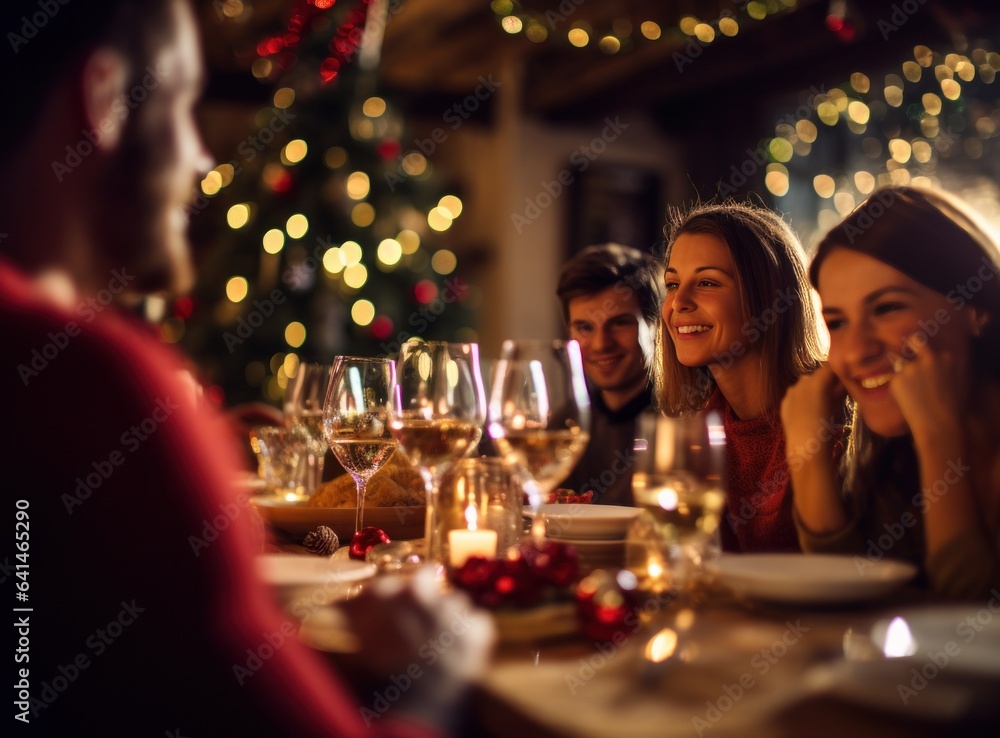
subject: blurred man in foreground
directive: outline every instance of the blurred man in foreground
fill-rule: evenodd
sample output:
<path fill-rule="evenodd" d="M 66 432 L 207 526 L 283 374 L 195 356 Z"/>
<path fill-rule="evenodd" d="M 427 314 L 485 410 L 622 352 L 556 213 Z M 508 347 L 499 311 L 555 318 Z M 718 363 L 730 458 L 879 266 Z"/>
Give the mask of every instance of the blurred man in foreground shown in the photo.
<path fill-rule="evenodd" d="M 195 184 L 212 165 L 195 126 L 193 109 L 204 79 L 194 15 L 186 0 L 115 0 L 84 2 L 6 0 L 1 9 L 5 98 L 12 103 L 5 122 L 0 190 L 0 339 L 5 358 L 0 383 L 7 525 L 17 535 L 2 559 L 4 590 L 15 605 L 19 642 L 12 677 L 16 718 L 33 735 L 70 735 L 86 725 L 88 734 L 114 736 L 240 736 L 427 735 L 449 727 L 469 673 L 483 664 L 491 635 L 478 616 L 423 588 L 401 589 L 387 598 L 363 597 L 350 605 L 365 618 L 360 634 L 366 649 L 357 662 L 387 677 L 420 673 L 386 710 L 355 702 L 341 679 L 295 641 L 296 625 L 280 615 L 254 574 L 253 509 L 232 489 L 239 455 L 218 417 L 195 403 L 178 379 L 180 360 L 115 307 L 133 295 L 184 290 L 192 281 L 185 217 Z M 420 646 L 447 630 L 459 635 L 453 648 L 426 664 L 417 657 Z"/>
<path fill-rule="evenodd" d="M 590 442 L 581 460 L 562 486 L 579 494 L 593 491 L 593 503 L 631 506 L 632 452 L 636 416 L 651 407 L 651 391 L 646 365 L 662 301 L 663 282 L 662 269 L 653 256 L 625 246 L 610 243 L 587 247 L 565 264 L 561 272 L 557 290 L 570 337 L 579 342 L 592 402 L 592 424 Z"/>

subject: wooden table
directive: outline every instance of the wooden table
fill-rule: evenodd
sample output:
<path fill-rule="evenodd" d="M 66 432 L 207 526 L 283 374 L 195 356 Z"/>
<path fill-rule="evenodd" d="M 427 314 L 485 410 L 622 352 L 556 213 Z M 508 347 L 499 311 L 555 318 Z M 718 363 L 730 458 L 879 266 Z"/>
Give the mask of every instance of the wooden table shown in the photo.
<path fill-rule="evenodd" d="M 501 643 L 493 665 L 475 691 L 475 733 L 501 737 L 603 738 L 609 736 L 632 738 L 683 736 L 777 736 L 909 738 L 957 733 L 963 736 L 994 735 L 1000 715 L 1000 684 L 944 679 L 913 685 L 911 675 L 896 663 L 880 660 L 863 663 L 844 660 L 845 651 L 855 656 L 877 656 L 867 636 L 876 622 L 921 605 L 923 595 L 910 589 L 889 603 L 824 609 L 774 606 L 737 600 L 722 591 L 708 591 L 691 619 L 672 603 L 645 607 L 649 618 L 635 628 L 626 628 L 612 641 L 594 644 L 579 634 L 518 644 Z M 643 655 L 651 638 L 666 627 L 679 634 L 676 657 L 657 665 Z M 303 548 L 281 540 L 274 548 L 300 554 Z M 899 686 L 917 687 L 904 705 Z M 572 618 L 565 610 L 559 617 Z"/>
<path fill-rule="evenodd" d="M 698 611 L 688 630 L 678 629 L 678 612 L 666 608 L 619 643 L 590 644 L 580 637 L 527 645 L 502 647 L 476 698 L 482 726 L 493 736 L 558 736 L 564 738 L 698 736 L 877 736 L 881 738 L 939 735 L 960 724 L 964 735 L 994 735 L 1000 711 L 991 695 L 1000 696 L 1000 686 L 980 682 L 956 686 L 955 680 L 932 681 L 903 703 L 898 686 L 909 674 L 895 662 L 844 662 L 845 647 L 856 656 L 874 649 L 867 636 L 875 622 L 892 614 L 893 608 L 818 610 L 770 608 L 739 603 L 723 596 Z M 656 665 L 643 657 L 648 641 L 660 628 L 671 627 L 679 632 L 678 658 Z"/>

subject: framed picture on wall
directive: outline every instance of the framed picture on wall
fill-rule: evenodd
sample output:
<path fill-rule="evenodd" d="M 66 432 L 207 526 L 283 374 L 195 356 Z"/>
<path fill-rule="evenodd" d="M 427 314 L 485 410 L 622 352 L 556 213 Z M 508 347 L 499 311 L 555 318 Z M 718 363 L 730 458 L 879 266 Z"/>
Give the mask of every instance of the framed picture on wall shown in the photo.
<path fill-rule="evenodd" d="M 658 174 L 640 167 L 620 164 L 601 164 L 591 166 L 579 175 L 569 188 L 570 192 L 567 258 L 588 245 L 609 242 L 616 242 L 646 251 L 655 251 L 662 245 L 665 204 L 662 196 L 663 184 Z"/>

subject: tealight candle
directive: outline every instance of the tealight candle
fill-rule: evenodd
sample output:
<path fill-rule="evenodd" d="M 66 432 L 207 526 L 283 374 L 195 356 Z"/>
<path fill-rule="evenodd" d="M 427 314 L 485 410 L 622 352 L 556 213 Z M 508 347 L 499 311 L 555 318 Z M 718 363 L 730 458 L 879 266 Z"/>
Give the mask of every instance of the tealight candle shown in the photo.
<path fill-rule="evenodd" d="M 456 529 L 448 532 L 449 552 L 449 558 L 452 568 L 460 568 L 471 556 L 482 556 L 490 559 L 496 555 L 498 538 L 497 531 L 485 529 L 481 530 Z"/>

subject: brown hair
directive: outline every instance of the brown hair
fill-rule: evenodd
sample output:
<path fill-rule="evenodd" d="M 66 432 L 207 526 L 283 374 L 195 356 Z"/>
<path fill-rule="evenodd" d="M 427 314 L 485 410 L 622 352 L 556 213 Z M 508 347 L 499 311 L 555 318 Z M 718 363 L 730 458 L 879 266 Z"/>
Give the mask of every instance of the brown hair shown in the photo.
<path fill-rule="evenodd" d="M 947 193 L 915 187 L 892 187 L 876 191 L 825 236 L 819 245 L 809 271 L 811 282 L 817 286 L 822 263 L 833 249 L 845 248 L 876 258 L 932 290 L 946 296 L 956 306 L 972 305 L 986 312 L 989 317 L 979 336 L 974 338 L 970 348 L 976 373 L 985 378 L 1000 379 L 1000 279 L 994 279 L 1000 271 L 1000 254 L 990 231 L 967 206 Z M 913 457 L 912 443 L 878 437 L 867 428 L 853 399 L 848 398 L 849 431 L 842 468 L 847 488 L 861 495 L 876 494 L 880 490 L 870 479 L 875 470 L 891 466 L 904 466 L 896 462 L 903 452 Z M 920 486 L 915 463 L 905 477 L 905 483 L 895 482 L 903 490 Z"/>
<path fill-rule="evenodd" d="M 727 245 L 733 257 L 745 324 L 743 334 L 752 341 L 759 341 L 762 368 L 760 392 L 770 413 L 776 412 L 785 390 L 795 379 L 816 369 L 824 356 L 813 296 L 806 274 L 804 252 L 794 232 L 779 216 L 769 210 L 749 204 L 727 202 L 700 204 L 683 211 L 671 209 L 666 230 L 668 243 L 664 259 L 668 263 L 676 238 L 685 233 L 709 234 L 717 237 Z M 673 344 L 661 319 L 656 335 L 657 357 L 653 367 L 655 394 L 660 410 L 670 415 L 679 415 L 703 409 L 716 384 L 708 367 L 687 367 L 678 362 Z M 769 312 L 775 317 L 760 330 L 750 318 L 763 319 Z M 788 306 L 782 313 L 777 308 L 780 302 Z"/>
<path fill-rule="evenodd" d="M 927 287 L 947 297 L 950 303 L 960 306 L 970 304 L 986 312 L 990 317 L 978 338 L 974 339 L 972 353 L 977 367 L 988 375 L 1000 378 L 1000 322 L 1000 279 L 993 279 L 1000 270 L 1000 254 L 994 239 L 979 217 L 956 198 L 944 192 L 914 187 L 891 187 L 876 191 L 824 237 L 818 247 L 809 271 L 812 284 L 817 286 L 820 267 L 830 251 L 838 247 L 857 251 L 879 260 Z"/>
<path fill-rule="evenodd" d="M 556 292 L 562 307 L 564 321 L 569 322 L 569 302 L 575 298 L 592 295 L 613 288 L 635 294 L 646 322 L 652 328 L 657 323 L 663 296 L 663 266 L 653 255 L 634 248 L 614 243 L 588 246 L 566 262 L 561 271 Z"/>

